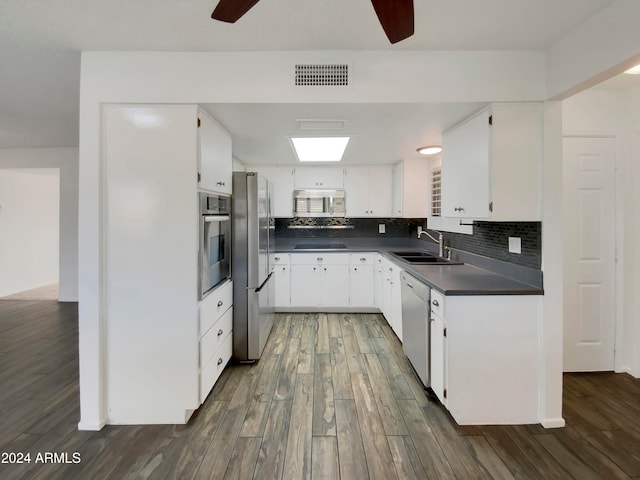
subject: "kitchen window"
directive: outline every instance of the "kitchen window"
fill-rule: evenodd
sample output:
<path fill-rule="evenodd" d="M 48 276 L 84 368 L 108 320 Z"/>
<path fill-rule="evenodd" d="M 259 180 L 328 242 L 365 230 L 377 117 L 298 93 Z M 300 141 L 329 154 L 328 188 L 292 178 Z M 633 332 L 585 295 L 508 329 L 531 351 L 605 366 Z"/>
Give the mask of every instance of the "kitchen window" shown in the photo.
<path fill-rule="evenodd" d="M 431 216 L 441 216 L 441 167 L 433 169 L 431 175 Z"/>

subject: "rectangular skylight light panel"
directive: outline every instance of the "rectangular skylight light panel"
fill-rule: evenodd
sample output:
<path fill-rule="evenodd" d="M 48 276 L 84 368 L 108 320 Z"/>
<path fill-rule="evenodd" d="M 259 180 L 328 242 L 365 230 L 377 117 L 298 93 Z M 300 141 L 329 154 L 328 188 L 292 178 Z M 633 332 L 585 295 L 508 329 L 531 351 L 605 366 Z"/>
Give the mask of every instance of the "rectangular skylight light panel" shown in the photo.
<path fill-rule="evenodd" d="M 345 150 L 349 141 L 350 137 L 301 137 L 296 138 L 290 138 L 299 161 L 304 162 L 332 162 L 341 161 Z"/>

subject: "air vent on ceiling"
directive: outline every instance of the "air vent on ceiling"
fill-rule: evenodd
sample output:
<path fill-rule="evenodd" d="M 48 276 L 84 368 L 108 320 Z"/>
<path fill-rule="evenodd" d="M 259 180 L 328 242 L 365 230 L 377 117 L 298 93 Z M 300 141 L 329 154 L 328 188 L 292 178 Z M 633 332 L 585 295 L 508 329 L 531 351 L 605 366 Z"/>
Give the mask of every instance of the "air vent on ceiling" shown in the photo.
<path fill-rule="evenodd" d="M 348 64 L 295 64 L 295 86 L 349 86 L 348 68 Z"/>

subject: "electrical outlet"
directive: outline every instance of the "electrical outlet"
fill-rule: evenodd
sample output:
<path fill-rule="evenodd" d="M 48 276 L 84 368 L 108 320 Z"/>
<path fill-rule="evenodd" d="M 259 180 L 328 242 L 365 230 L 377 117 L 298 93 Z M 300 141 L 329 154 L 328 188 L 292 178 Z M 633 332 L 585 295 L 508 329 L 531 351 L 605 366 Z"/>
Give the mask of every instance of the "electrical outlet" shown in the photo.
<path fill-rule="evenodd" d="M 519 237 L 508 237 L 509 251 L 511 253 L 521 254 L 521 238 Z"/>
<path fill-rule="evenodd" d="M 379 224 L 379 226 L 378 230 L 380 234 L 382 234 L 386 233 L 386 225 L 384 224 Z"/>

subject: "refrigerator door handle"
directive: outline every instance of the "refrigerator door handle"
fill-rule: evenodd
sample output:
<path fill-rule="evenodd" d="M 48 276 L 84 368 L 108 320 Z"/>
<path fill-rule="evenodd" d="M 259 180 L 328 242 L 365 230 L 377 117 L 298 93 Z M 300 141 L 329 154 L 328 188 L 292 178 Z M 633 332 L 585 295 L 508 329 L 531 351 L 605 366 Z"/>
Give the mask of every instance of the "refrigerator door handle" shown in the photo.
<path fill-rule="evenodd" d="M 258 288 L 253 291 L 256 293 L 260 293 L 272 277 L 273 276 L 273 272 L 270 272 L 266 279 L 265 280 Z"/>

